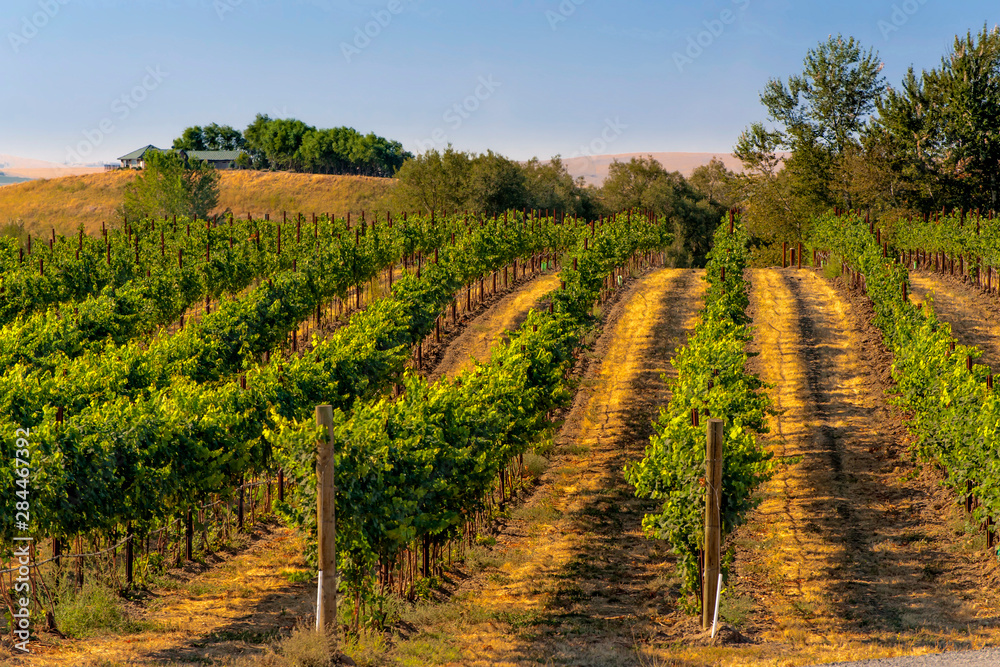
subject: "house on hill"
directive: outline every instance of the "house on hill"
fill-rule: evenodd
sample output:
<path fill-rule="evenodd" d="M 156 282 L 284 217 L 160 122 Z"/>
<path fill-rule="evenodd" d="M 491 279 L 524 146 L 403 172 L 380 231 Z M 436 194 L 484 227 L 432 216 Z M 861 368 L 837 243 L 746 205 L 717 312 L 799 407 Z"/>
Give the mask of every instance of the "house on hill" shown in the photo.
<path fill-rule="evenodd" d="M 236 161 L 242 151 L 236 150 L 202 151 L 187 151 L 181 150 L 177 152 L 189 159 L 196 159 L 204 161 L 214 168 L 221 170 L 227 170 L 236 168 Z M 121 169 L 141 169 L 145 167 L 145 157 L 150 151 L 165 152 L 176 152 L 172 149 L 166 151 L 151 145 L 148 145 L 120 157 Z"/>
<path fill-rule="evenodd" d="M 145 167 L 145 155 L 150 151 L 162 152 L 162 150 L 151 145 L 146 146 L 131 152 L 119 158 L 121 164 L 121 168 L 128 168 L 141 169 Z"/>

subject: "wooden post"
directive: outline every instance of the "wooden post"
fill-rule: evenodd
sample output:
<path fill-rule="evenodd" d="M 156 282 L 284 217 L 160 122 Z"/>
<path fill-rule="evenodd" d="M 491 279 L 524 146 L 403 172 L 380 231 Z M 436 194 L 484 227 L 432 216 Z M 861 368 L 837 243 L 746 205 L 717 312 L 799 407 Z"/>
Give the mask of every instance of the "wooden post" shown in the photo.
<path fill-rule="evenodd" d="M 244 525 L 244 507 L 245 489 L 245 485 L 241 479 L 241 485 L 239 491 L 237 525 L 238 532 L 242 532 Z"/>
<path fill-rule="evenodd" d="M 130 521 L 126 525 L 126 560 L 125 564 L 126 574 L 126 585 L 130 588 L 134 582 L 134 552 L 132 530 L 132 525 Z"/>
<path fill-rule="evenodd" d="M 316 406 L 316 423 L 324 429 L 323 438 L 318 442 L 317 465 L 317 511 L 319 576 L 317 602 L 317 630 L 324 630 L 329 626 L 336 626 L 337 618 L 337 597 L 335 494 L 335 462 L 333 448 L 333 408 L 329 405 Z"/>
<path fill-rule="evenodd" d="M 703 629 L 709 629 L 713 620 L 721 557 L 721 519 L 720 512 L 722 481 L 723 431 L 723 421 L 719 419 L 711 419 L 708 424 L 706 458 L 706 506 L 705 529 L 705 562 L 703 586 L 702 623 Z"/>
<path fill-rule="evenodd" d="M 185 555 L 186 561 L 193 561 L 193 522 L 192 511 L 189 507 L 186 514 L 185 531 Z"/>
<path fill-rule="evenodd" d="M 787 242 L 783 242 L 783 259 L 782 268 L 787 268 L 788 263 L 787 260 L 787 256 L 788 246 Z"/>

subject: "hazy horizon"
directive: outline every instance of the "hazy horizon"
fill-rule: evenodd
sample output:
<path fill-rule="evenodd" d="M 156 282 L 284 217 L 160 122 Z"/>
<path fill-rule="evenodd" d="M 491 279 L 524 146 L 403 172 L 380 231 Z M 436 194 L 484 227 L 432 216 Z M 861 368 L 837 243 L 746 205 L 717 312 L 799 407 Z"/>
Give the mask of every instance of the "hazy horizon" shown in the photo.
<path fill-rule="evenodd" d="M 881 54 L 888 83 L 897 85 L 910 64 L 920 69 L 937 65 L 957 34 L 995 24 L 996 6 L 979 0 L 955 6 L 912 0 L 904 2 L 850 2 L 812 6 L 775 0 L 715 0 L 693 4 L 636 2 L 606 4 L 585 0 L 460 3 L 450 0 L 186 0 L 132 3 L 119 0 L 13 0 L 8 9 L 0 60 L 7 67 L 7 122 L 0 129 L 0 153 L 57 162 L 105 163 L 148 143 L 167 148 L 186 126 L 215 122 L 243 129 L 257 113 L 298 118 L 317 127 L 349 126 L 400 141 L 413 152 L 447 146 L 479 152 L 491 149 L 518 160 L 643 152 L 729 152 L 742 128 L 765 117 L 757 96 L 770 77 L 786 77 L 800 70 L 806 51 L 831 34 L 852 35 Z"/>

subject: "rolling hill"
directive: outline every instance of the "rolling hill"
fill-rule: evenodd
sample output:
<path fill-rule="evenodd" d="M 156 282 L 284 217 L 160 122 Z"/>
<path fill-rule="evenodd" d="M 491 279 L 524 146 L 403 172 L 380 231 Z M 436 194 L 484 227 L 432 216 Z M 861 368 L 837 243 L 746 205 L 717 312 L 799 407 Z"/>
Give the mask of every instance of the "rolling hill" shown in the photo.
<path fill-rule="evenodd" d="M 563 161 L 569 172 L 574 178 L 582 176 L 588 184 L 600 186 L 608 175 L 610 166 L 614 161 L 627 162 L 636 157 L 651 156 L 663 165 L 668 172 L 679 171 L 687 178 L 698 167 L 709 163 L 713 157 L 718 158 L 731 170 L 738 172 L 742 171 L 742 162 L 729 153 L 650 152 L 644 153 L 632 153 L 564 158 Z"/>
<path fill-rule="evenodd" d="M 256 216 L 266 213 L 279 216 L 282 212 L 311 214 L 328 212 L 342 215 L 348 211 L 356 212 L 378 208 L 394 184 L 391 179 L 270 172 L 234 171 L 221 173 L 219 213 L 229 210 L 241 216 L 251 213 Z M 113 171 L 17 183 L 0 187 L 0 224 L 23 221 L 26 231 L 44 233 L 54 227 L 58 232 L 73 233 L 81 223 L 88 232 L 99 230 L 103 221 L 114 221 L 116 207 L 121 203 L 125 187 L 137 174 L 129 171 Z"/>

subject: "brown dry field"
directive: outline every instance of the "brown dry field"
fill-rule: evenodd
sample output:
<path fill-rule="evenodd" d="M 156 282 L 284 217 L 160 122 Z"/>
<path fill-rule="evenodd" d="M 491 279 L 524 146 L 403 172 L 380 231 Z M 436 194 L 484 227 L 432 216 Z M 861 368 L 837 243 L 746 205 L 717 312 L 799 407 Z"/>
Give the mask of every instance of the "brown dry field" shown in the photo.
<path fill-rule="evenodd" d="M 219 204 L 214 213 L 230 211 L 241 217 L 249 213 L 258 218 L 269 212 L 273 218 L 285 211 L 291 215 L 302 213 L 306 215 L 328 213 L 341 217 L 349 211 L 354 213 L 381 208 L 394 183 L 393 179 L 249 171 L 222 171 L 221 175 Z M 122 202 L 125 187 L 135 178 L 136 172 L 124 170 L 85 175 L 71 176 L 13 184 L 0 188 L 0 224 L 21 221 L 29 232 L 41 234 L 55 228 L 58 233 L 73 234 L 82 223 L 88 233 L 98 233 L 103 222 L 110 223 L 116 219 L 116 209 Z"/>

